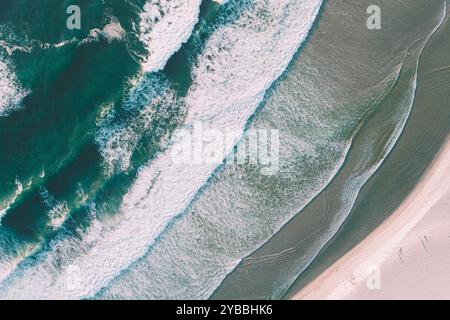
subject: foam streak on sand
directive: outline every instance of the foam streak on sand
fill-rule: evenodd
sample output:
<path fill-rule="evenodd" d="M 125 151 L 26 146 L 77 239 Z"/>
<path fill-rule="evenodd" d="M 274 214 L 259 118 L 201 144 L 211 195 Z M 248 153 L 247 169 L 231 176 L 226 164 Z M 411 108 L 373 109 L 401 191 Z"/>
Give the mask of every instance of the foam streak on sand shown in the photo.
<path fill-rule="evenodd" d="M 191 88 L 186 99 L 188 110 L 186 125 L 188 129 L 198 120 L 214 128 L 236 133 L 225 147 L 229 153 L 242 134 L 249 118 L 255 111 L 264 96 L 265 92 L 286 68 L 294 55 L 307 36 L 323 2 L 319 0 L 297 1 L 259 1 L 245 8 L 238 18 L 219 26 L 210 37 L 193 71 L 194 84 Z M 68 291 L 64 283 L 74 268 L 67 268 L 56 274 L 49 274 L 44 263 L 25 270 L 10 281 L 8 286 L 1 290 L 0 297 L 41 298 L 86 298 L 94 295 L 138 258 L 142 257 L 171 221 L 183 211 L 216 168 L 215 164 L 206 163 L 189 166 L 176 164 L 172 159 L 172 149 L 179 147 L 176 142 L 141 170 L 136 181 L 124 198 L 120 222 L 113 229 L 97 239 L 95 246 L 70 262 L 77 267 L 78 287 Z"/>

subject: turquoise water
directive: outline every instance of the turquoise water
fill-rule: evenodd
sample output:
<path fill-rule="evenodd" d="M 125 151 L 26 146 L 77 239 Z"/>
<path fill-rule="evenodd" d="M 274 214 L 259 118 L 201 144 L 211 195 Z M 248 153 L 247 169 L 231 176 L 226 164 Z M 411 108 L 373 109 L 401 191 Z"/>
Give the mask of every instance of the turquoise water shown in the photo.
<path fill-rule="evenodd" d="M 324 193 L 336 176 L 346 170 L 352 172 L 332 196 L 351 203 L 363 185 L 394 148 L 413 107 L 418 62 L 425 42 L 415 43 L 430 34 L 442 15 L 442 3 L 438 0 L 425 4 L 391 4 L 391 17 L 386 19 L 391 37 L 354 32 L 364 23 L 364 3 L 331 4 L 317 0 L 293 1 L 232 1 L 222 5 L 209 0 L 107 1 L 8 1 L 0 2 L 0 298 L 207 298 L 221 296 L 240 298 L 250 296 L 245 289 L 237 290 L 241 262 L 275 235 L 314 198 Z M 210 127 L 234 132 L 230 143 L 225 146 L 227 154 L 246 142 L 242 135 L 253 128 L 278 129 L 280 133 L 280 169 L 273 175 L 263 175 L 255 165 L 222 164 L 178 165 L 170 159 L 176 144 L 175 129 L 192 128 L 199 121 Z M 330 205 L 324 217 L 318 214 L 304 221 L 298 233 L 309 239 L 304 261 L 292 260 L 298 267 L 286 277 L 274 274 L 270 282 L 247 287 L 261 297 L 279 298 L 341 225 L 351 208 Z M 81 8 L 81 30 L 66 29 L 66 7 L 76 3 Z M 316 231 L 316 218 L 323 219 L 323 230 Z M 393 22 L 400 13 L 406 16 L 398 26 Z M 259 270 L 253 270 L 247 281 L 260 276 Z M 413 26 L 412 19 L 422 17 L 424 22 Z M 355 143 L 368 147 L 359 151 Z"/>

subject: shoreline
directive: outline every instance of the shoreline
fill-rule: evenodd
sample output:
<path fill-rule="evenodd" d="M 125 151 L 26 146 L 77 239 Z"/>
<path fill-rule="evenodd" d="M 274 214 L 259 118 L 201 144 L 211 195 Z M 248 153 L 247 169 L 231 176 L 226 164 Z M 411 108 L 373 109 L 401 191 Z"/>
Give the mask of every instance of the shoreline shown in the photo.
<path fill-rule="evenodd" d="M 294 295 L 291 299 L 298 300 L 344 299 L 349 295 L 367 283 L 369 277 L 373 278 L 381 264 L 390 258 L 402 254 L 401 249 L 398 245 L 407 238 L 408 234 L 427 216 L 433 206 L 450 192 L 450 138 L 448 138 L 425 173 L 411 193 L 391 215 L 379 226 L 364 239 L 328 268 L 310 283 Z"/>

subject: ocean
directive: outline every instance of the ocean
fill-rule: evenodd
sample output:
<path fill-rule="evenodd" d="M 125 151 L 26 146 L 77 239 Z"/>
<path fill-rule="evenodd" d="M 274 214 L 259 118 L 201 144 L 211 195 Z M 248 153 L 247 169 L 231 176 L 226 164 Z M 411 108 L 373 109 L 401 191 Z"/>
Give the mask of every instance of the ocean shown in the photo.
<path fill-rule="evenodd" d="M 0 299 L 155 299 L 286 298 L 358 242 L 390 214 L 412 189 L 450 132 L 450 114 L 448 42 L 435 39 L 448 39 L 448 1 L 326 0 L 78 0 L 1 0 L 0 11 Z M 185 150 L 185 135 L 197 134 L 201 123 L 203 137 L 211 134 L 198 159 L 194 143 L 192 157 L 180 159 L 173 156 Z M 259 133 L 256 153 L 261 152 L 261 140 L 270 152 L 269 163 L 249 156 L 240 162 L 229 160 L 252 147 L 252 132 Z M 382 8 L 382 27 L 378 31 L 367 28 L 367 8 L 375 3 Z M 75 4 L 80 10 L 80 28 L 69 29 L 67 8 Z M 204 160 L 207 152 L 215 161 Z"/>

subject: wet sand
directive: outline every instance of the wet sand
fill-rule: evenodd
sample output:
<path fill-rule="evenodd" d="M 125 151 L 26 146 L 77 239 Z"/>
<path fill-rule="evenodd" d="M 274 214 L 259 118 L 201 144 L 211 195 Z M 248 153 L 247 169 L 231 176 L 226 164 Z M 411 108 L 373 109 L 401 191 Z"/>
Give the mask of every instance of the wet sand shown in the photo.
<path fill-rule="evenodd" d="M 450 246 L 449 230 L 450 222 L 450 141 L 447 142 L 425 175 L 410 195 L 394 213 L 365 239 L 335 263 L 296 295 L 293 299 L 434 299 L 438 298 L 445 299 L 450 298 L 450 277 L 448 270 L 450 259 L 447 253 Z"/>

